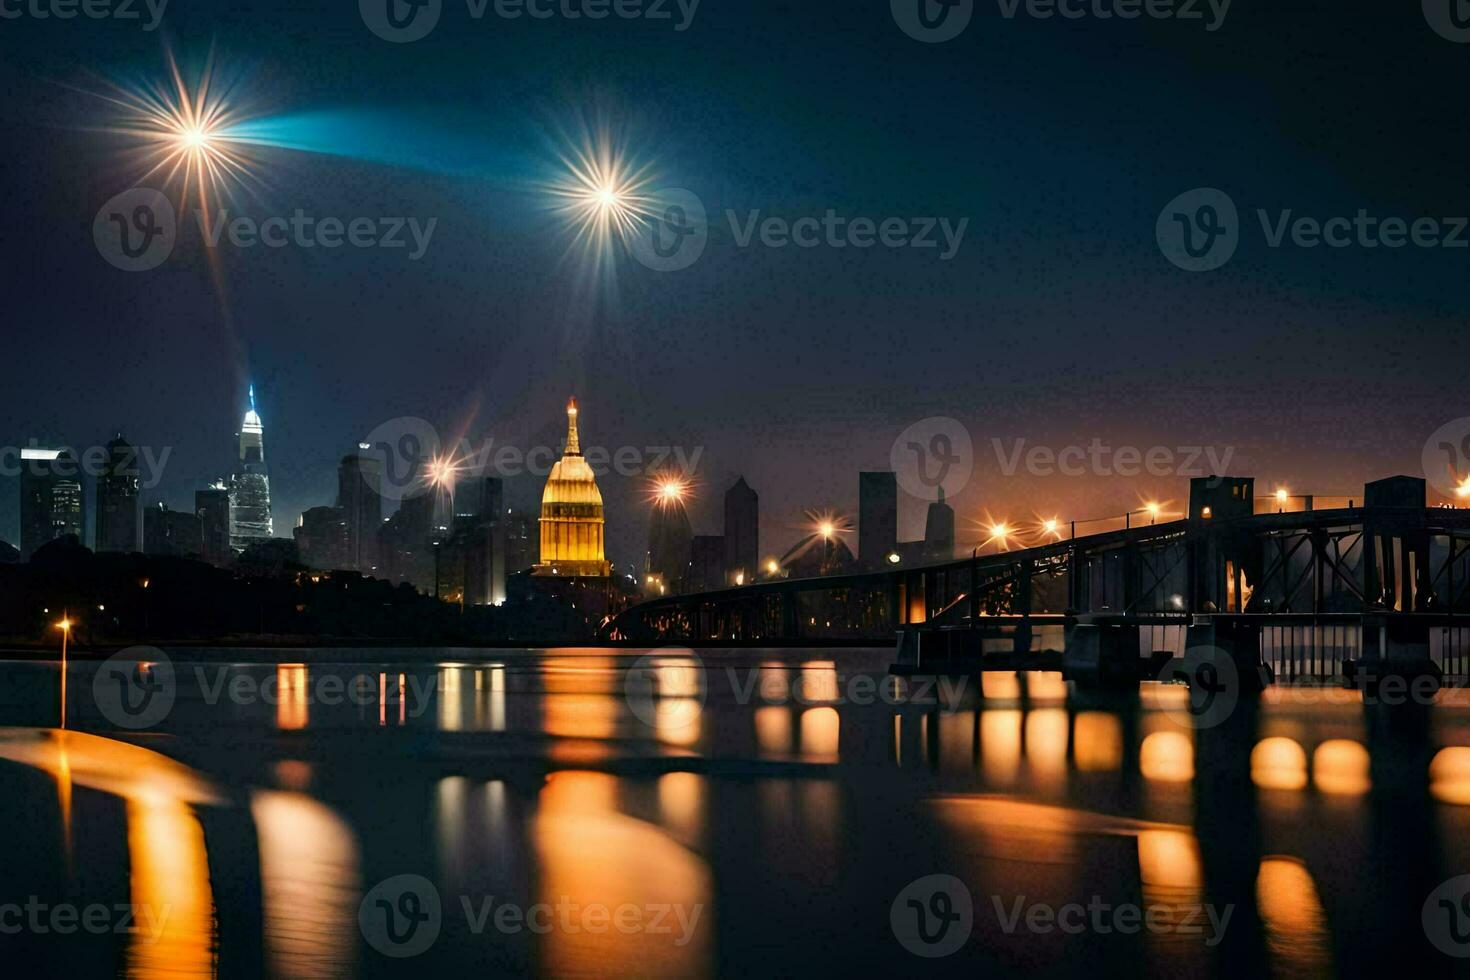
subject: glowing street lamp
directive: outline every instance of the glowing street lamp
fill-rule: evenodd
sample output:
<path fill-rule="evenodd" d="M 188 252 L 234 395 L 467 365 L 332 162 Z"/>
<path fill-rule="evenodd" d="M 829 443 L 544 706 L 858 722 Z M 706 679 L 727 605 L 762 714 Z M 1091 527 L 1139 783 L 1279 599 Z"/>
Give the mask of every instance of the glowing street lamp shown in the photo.
<path fill-rule="evenodd" d="M 1467 476 L 1455 489 L 1456 497 L 1461 500 L 1470 500 L 1470 476 Z"/>
<path fill-rule="evenodd" d="M 1283 512 L 1289 501 L 1290 495 L 1288 490 L 1284 488 L 1278 488 L 1275 492 L 1274 496 L 1278 506 L 1278 513 Z"/>

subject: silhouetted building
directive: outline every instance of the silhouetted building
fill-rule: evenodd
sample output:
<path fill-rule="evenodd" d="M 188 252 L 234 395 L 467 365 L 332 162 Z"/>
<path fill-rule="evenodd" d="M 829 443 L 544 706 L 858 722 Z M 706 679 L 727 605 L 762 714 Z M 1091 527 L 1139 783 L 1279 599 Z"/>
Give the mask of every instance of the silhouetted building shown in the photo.
<path fill-rule="evenodd" d="M 39 547 L 62 536 L 75 535 L 80 542 L 83 538 L 85 523 L 84 497 L 77 458 L 68 450 L 29 447 L 21 449 L 20 498 L 21 535 L 20 550 L 27 561 Z"/>
<path fill-rule="evenodd" d="M 382 460 L 370 454 L 371 446 L 359 445 L 360 452 L 345 456 L 339 465 L 337 506 L 342 512 L 346 521 L 347 543 L 340 567 L 371 573 L 377 565 L 378 531 L 383 521 L 383 509 L 381 493 Z M 303 561 L 310 564 L 303 551 Z"/>
<path fill-rule="evenodd" d="M 21 557 L 18 549 L 9 543 L 4 541 L 0 541 L 0 565 L 11 564 L 15 564 L 19 562 Z"/>
<path fill-rule="evenodd" d="M 817 535 L 811 546 L 786 562 L 784 568 L 788 578 L 809 578 L 852 572 L 856 567 L 856 561 L 849 547 L 838 533 L 825 537 Z"/>
<path fill-rule="evenodd" d="M 382 525 L 379 535 L 379 576 L 393 582 L 407 582 L 420 591 L 431 594 L 434 586 L 434 557 L 432 541 L 435 495 L 431 493 L 420 493 L 402 500 L 396 513 Z"/>
<path fill-rule="evenodd" d="M 350 525 L 347 515 L 342 508 L 321 506 L 305 511 L 293 533 L 300 562 L 311 568 L 321 570 L 335 570 L 348 568 L 351 562 Z"/>
<path fill-rule="evenodd" d="M 948 561 L 953 559 L 955 546 L 955 518 L 953 509 L 946 503 L 943 488 L 938 489 L 938 499 L 929 505 L 926 520 L 924 541 L 926 557 L 932 561 Z"/>
<path fill-rule="evenodd" d="M 199 556 L 202 550 L 202 535 L 200 518 L 194 513 L 170 510 L 162 502 L 143 511 L 143 528 L 144 550 L 145 554 L 184 557 Z"/>
<path fill-rule="evenodd" d="M 533 568 L 536 561 L 539 545 L 539 527 L 536 519 L 520 511 L 508 510 L 504 523 L 506 540 L 505 545 L 505 574 L 510 575 Z"/>
<path fill-rule="evenodd" d="M 230 544 L 230 496 L 228 488 L 221 481 L 210 487 L 195 492 L 195 511 L 201 522 L 202 544 L 201 556 L 205 562 L 218 566 L 225 566 L 235 556 Z"/>
<path fill-rule="evenodd" d="M 456 518 L 452 534 L 439 547 L 437 581 L 439 598 L 465 606 L 503 604 L 506 599 L 506 550 L 507 514 L 503 505 L 504 495 L 502 480 L 496 476 L 467 481 L 456 495 L 456 509 L 462 511 Z"/>
<path fill-rule="evenodd" d="M 684 502 L 682 489 L 675 484 L 669 484 L 669 489 L 656 497 L 650 519 L 649 539 L 645 562 L 644 592 L 650 595 L 678 594 L 685 589 L 693 537 L 691 525 Z"/>
<path fill-rule="evenodd" d="M 118 435 L 106 447 L 106 459 L 96 481 L 95 551 L 132 553 L 141 550 L 140 473 L 137 450 Z"/>
<path fill-rule="evenodd" d="M 759 552 L 759 497 L 742 476 L 724 495 L 724 575 L 728 585 L 754 581 L 758 572 Z"/>
<path fill-rule="evenodd" d="M 860 472 L 859 477 L 859 559 L 863 568 L 878 569 L 887 563 L 889 555 L 896 553 L 897 541 L 897 507 L 898 495 L 896 477 L 892 471 L 878 472 Z"/>
<path fill-rule="evenodd" d="M 264 453 L 262 420 L 256 409 L 252 384 L 249 389 L 250 407 L 244 417 L 241 429 L 237 435 L 237 456 L 236 469 L 231 481 L 231 547 L 238 553 L 251 545 L 274 537 L 270 497 L 269 475 Z"/>
<path fill-rule="evenodd" d="M 687 591 L 694 593 L 712 591 L 723 588 L 726 583 L 724 559 L 725 553 L 724 536 L 698 535 L 692 539 L 689 571 L 687 581 Z"/>

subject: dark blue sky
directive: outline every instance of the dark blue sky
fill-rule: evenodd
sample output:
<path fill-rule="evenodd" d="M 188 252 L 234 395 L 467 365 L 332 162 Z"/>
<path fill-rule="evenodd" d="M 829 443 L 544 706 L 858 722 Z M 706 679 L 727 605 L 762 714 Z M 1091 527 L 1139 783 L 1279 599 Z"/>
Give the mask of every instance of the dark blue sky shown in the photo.
<path fill-rule="evenodd" d="M 1466 409 L 1467 249 L 1268 248 L 1253 213 L 1446 217 L 1470 214 L 1464 86 L 1470 51 L 1431 32 L 1417 4 L 1236 1 L 1218 32 L 1197 22 L 1004 19 L 992 1 L 956 41 L 921 45 L 898 30 L 886 2 L 704 0 L 686 32 L 662 22 L 470 19 L 462 0 L 448 0 L 435 32 L 414 44 L 390 45 L 368 31 L 353 4 L 173 2 L 156 33 L 111 20 L 0 20 L 0 125 L 8 220 L 0 222 L 7 362 L 0 404 L 0 446 L 37 439 L 93 446 L 120 427 L 134 443 L 174 448 L 158 497 L 184 507 L 198 485 L 227 470 L 248 374 L 257 384 L 273 470 L 278 534 L 333 493 L 335 460 L 361 436 L 395 416 L 422 416 L 449 430 L 524 447 L 558 440 L 568 393 L 584 404 L 584 443 L 704 448 L 696 529 L 719 531 L 713 497 L 742 472 L 762 495 L 766 552 L 783 550 L 805 506 L 855 510 L 858 469 L 886 467 L 894 437 L 927 415 L 958 418 L 977 442 L 976 476 L 956 501 L 961 527 L 981 514 L 1095 516 L 1135 506 L 1140 495 L 1182 499 L 1184 480 L 1005 476 L 989 442 L 1233 448 L 1233 471 L 1326 493 L 1394 472 L 1420 473 L 1424 440 Z M 127 274 L 103 262 L 91 239 L 92 218 L 106 199 L 132 185 L 101 105 L 70 88 L 163 75 L 165 42 L 191 67 L 213 45 L 264 116 L 354 119 L 375 159 L 283 151 L 270 154 L 266 186 L 245 213 L 437 217 L 432 245 L 420 262 L 384 250 L 239 250 L 223 254 L 223 295 L 192 229 L 158 270 Z M 610 119 L 667 184 L 695 190 L 713 216 L 709 249 L 691 269 L 660 275 L 624 258 L 609 282 L 589 291 L 533 183 L 555 175 L 556 132 L 585 119 Z M 737 248 L 724 211 L 797 218 L 831 209 L 847 216 L 970 219 L 955 260 L 914 249 Z M 1164 260 L 1154 222 L 1171 197 L 1201 185 L 1226 190 L 1243 215 L 1240 249 L 1223 269 L 1191 275 Z M 641 547 L 646 523 L 639 480 L 604 478 L 613 559 L 628 562 Z M 16 539 L 16 481 L 0 484 L 0 539 Z M 513 502 L 538 500 L 538 480 L 513 482 Z M 922 507 L 909 501 L 902 530 L 917 535 Z"/>

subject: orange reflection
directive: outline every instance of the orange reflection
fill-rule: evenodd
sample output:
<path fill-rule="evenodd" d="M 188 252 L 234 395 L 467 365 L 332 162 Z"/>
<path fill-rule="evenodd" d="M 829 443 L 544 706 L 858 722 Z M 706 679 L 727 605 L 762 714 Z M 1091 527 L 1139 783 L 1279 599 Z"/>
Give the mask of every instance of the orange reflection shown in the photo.
<path fill-rule="evenodd" d="M 837 762 L 841 721 L 835 708 L 828 707 L 818 707 L 802 712 L 799 719 L 800 742 L 802 755 L 813 761 L 826 762 Z"/>
<path fill-rule="evenodd" d="M 790 699 L 790 686 L 786 668 L 776 661 L 767 661 L 762 663 L 758 672 L 758 692 L 761 699 L 768 703 L 784 703 Z"/>
<path fill-rule="evenodd" d="M 1171 921 L 1182 921 L 1173 914 L 1179 907 L 1198 904 L 1202 893 L 1202 864 L 1197 841 L 1191 832 L 1177 830 L 1142 830 L 1138 835 L 1138 859 L 1144 906 L 1161 905 L 1171 908 Z"/>
<path fill-rule="evenodd" d="M 1140 745 L 1139 768 L 1146 779 L 1165 782 L 1186 782 L 1194 779 L 1194 745 L 1188 737 L 1177 731 L 1162 731 L 1149 734 Z"/>
<path fill-rule="evenodd" d="M 1066 711 L 1061 708 L 1036 709 L 1028 713 L 1025 720 L 1025 753 L 1032 775 L 1041 781 L 1058 782 L 1065 776 L 1068 732 L 1068 719 Z"/>
<path fill-rule="evenodd" d="M 1013 700 L 1020 698 L 1020 684 L 1017 674 L 1013 672 L 984 672 L 981 677 L 981 688 L 984 697 L 988 699 Z"/>
<path fill-rule="evenodd" d="M 352 940 L 357 918 L 358 893 L 360 885 L 358 847 L 350 829 L 333 810 L 309 797 L 295 792 L 261 791 L 254 794 L 250 805 L 259 840 L 264 953 L 269 975 L 281 977 L 348 976 L 355 972 L 356 945 Z"/>
<path fill-rule="evenodd" d="M 1289 738 L 1276 736 L 1263 739 L 1253 749 L 1250 760 L 1252 780 L 1258 787 L 1265 789 L 1300 790 L 1307 785 L 1307 761 L 1305 752 L 1299 743 Z"/>
<path fill-rule="evenodd" d="M 1079 713 L 1075 720 L 1073 753 L 1076 766 L 1079 771 L 1092 772 L 1117 771 L 1122 765 L 1123 743 L 1121 723 L 1117 716 L 1107 712 L 1088 711 Z"/>
<path fill-rule="evenodd" d="M 799 676 L 800 682 L 800 696 L 804 703 L 814 703 L 833 702 L 839 700 L 839 688 L 835 662 L 829 661 L 815 661 L 804 664 Z"/>
<path fill-rule="evenodd" d="M 1432 760 L 1429 771 L 1432 795 L 1440 802 L 1456 805 L 1470 805 L 1470 747 L 1453 746 L 1441 749 Z"/>
<path fill-rule="evenodd" d="M 981 765 L 986 781 L 996 783 L 1007 783 L 1014 780 L 1019 770 L 1021 754 L 1022 712 L 1015 709 L 983 711 L 981 715 Z"/>
<path fill-rule="evenodd" d="M 1060 672 L 1044 671 L 1034 671 L 1026 673 L 1028 696 L 1034 700 L 1043 701 L 1065 701 L 1067 694 L 1067 684 Z"/>
<path fill-rule="evenodd" d="M 563 771 L 550 776 L 542 791 L 531 834 L 540 870 L 538 901 L 550 906 L 551 931 L 534 939 L 539 945 L 538 965 L 546 975 L 683 977 L 712 974 L 711 875 L 702 860 L 656 827 L 618 812 L 612 805 L 617 795 L 616 777 L 591 772 Z M 640 914 L 651 905 L 672 905 L 668 919 L 672 932 L 626 931 L 611 926 L 619 914 Z M 609 911 L 595 932 L 582 917 L 590 905 Z M 562 928 L 560 915 L 571 914 L 572 928 Z M 575 908 L 570 914 L 556 911 L 557 903 Z"/>
<path fill-rule="evenodd" d="M 446 731 L 461 731 L 465 729 L 462 676 L 466 668 L 455 666 L 444 666 L 438 670 L 438 724 L 440 729 Z"/>
<path fill-rule="evenodd" d="M 280 730 L 300 730 L 307 726 L 309 718 L 308 697 L 309 676 L 307 666 L 303 664 L 282 664 L 277 666 L 277 723 Z"/>
<path fill-rule="evenodd" d="M 763 757 L 784 757 L 792 752 L 791 722 L 790 712 L 785 707 L 768 706 L 755 710 L 755 723 L 757 743 Z"/>
<path fill-rule="evenodd" d="M 1344 739 L 1336 739 L 1322 742 L 1313 753 L 1312 771 L 1314 784 L 1320 792 L 1341 795 L 1361 795 L 1367 793 L 1371 786 L 1370 773 L 1370 758 L 1368 750 L 1358 742 Z"/>
<path fill-rule="evenodd" d="M 699 775 L 687 772 L 672 772 L 661 776 L 656 784 L 661 817 L 664 823 L 685 842 L 694 843 L 700 839 L 703 827 L 702 816 L 704 792 L 704 781 Z"/>
<path fill-rule="evenodd" d="M 203 831 L 190 806 L 176 799 L 127 799 L 127 842 L 131 874 L 130 897 L 134 905 L 137 931 L 131 938 L 125 954 L 127 977 L 143 978 L 212 977 L 215 971 L 214 910 Z"/>
<path fill-rule="evenodd" d="M 1266 934 L 1268 951 L 1278 976 L 1323 976 L 1332 974 L 1331 938 L 1323 906 L 1311 875 L 1305 865 L 1295 857 L 1271 856 L 1262 859 L 1256 885 L 1258 907 Z"/>

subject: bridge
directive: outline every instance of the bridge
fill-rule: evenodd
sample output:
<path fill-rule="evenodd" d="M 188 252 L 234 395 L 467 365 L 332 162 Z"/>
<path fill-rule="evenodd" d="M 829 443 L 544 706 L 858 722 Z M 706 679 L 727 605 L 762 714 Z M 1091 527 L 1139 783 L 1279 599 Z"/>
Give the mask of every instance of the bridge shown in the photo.
<path fill-rule="evenodd" d="M 1470 675 L 1470 510 L 1428 506 L 1424 479 L 1396 477 L 1369 483 L 1362 498 L 1320 505 L 1311 497 L 1259 513 L 1253 478 L 1192 479 L 1188 510 L 1182 519 L 1110 530 L 1018 550 L 916 567 L 815 578 L 776 580 L 699 594 L 663 597 L 628 608 L 603 628 L 603 640 L 644 645 L 854 645 L 898 642 L 897 672 L 964 672 L 991 669 L 1059 669 L 1079 679 L 1129 681 L 1198 646 L 1225 651 L 1246 671 L 1282 678 L 1339 678 L 1374 664 L 1457 677 Z"/>

